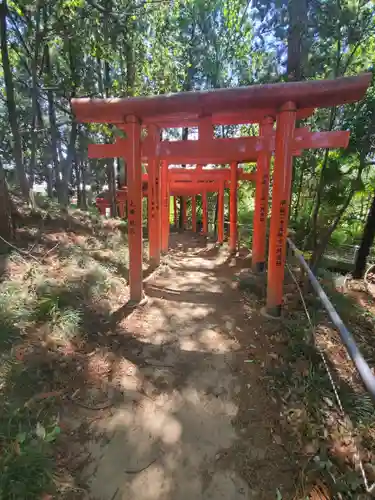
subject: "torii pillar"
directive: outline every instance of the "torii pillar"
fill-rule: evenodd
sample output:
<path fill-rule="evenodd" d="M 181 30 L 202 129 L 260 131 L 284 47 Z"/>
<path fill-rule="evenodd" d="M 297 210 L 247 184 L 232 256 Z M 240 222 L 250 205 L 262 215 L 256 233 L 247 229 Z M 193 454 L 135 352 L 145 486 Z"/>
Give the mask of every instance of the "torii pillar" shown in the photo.
<path fill-rule="evenodd" d="M 273 127 L 274 119 L 271 117 L 267 117 L 260 123 L 260 136 L 262 140 L 262 149 L 259 153 L 257 161 L 255 200 L 255 205 L 253 229 L 252 262 L 252 269 L 256 272 L 261 272 L 265 270 L 266 250 L 266 231 L 268 212 L 269 182 L 270 172 L 270 164 L 272 155 L 271 142 L 273 134 Z"/>
<path fill-rule="evenodd" d="M 129 123 L 122 125 L 127 135 L 126 144 L 127 149 L 126 154 L 127 182 L 128 191 L 127 196 L 129 260 L 129 274 L 130 300 L 136 302 L 140 302 L 143 298 L 142 243 L 142 180 L 141 157 L 141 127 L 136 117 L 128 117 Z"/>
<path fill-rule="evenodd" d="M 237 248 L 238 231 L 237 224 L 237 180 L 237 162 L 233 162 L 230 167 L 231 167 L 230 197 L 230 234 L 229 249 L 231 253 L 235 253 Z"/>
<path fill-rule="evenodd" d="M 283 293 L 284 270 L 286 258 L 287 244 L 287 233 L 292 177 L 293 148 L 296 118 L 296 105 L 292 102 L 286 102 L 278 112 L 275 142 L 275 159 L 272 196 L 272 204 L 269 245 L 268 271 L 267 278 L 267 294 L 266 313 L 273 317 L 279 317 L 281 312 Z"/>
<path fill-rule="evenodd" d="M 161 206 L 160 174 L 160 163 L 155 156 L 149 159 L 148 166 L 148 222 L 149 244 L 149 255 L 151 265 L 157 267 L 160 263 L 161 239 L 160 204 Z M 148 129 L 148 133 L 156 152 L 156 144 L 160 136 L 159 130 L 154 126 L 150 126 Z"/>
<path fill-rule="evenodd" d="M 168 177 L 169 175 L 168 164 L 165 160 L 162 163 L 161 182 L 162 200 L 161 223 L 161 249 L 164 253 L 168 252 L 169 244 L 170 218 L 170 204 L 169 181 Z"/>

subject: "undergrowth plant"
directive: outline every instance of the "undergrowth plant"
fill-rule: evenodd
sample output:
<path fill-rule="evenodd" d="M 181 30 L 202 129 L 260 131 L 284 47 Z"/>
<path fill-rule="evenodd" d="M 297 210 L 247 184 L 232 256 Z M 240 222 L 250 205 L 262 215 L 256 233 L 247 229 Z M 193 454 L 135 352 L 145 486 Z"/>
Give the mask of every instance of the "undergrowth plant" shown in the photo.
<path fill-rule="evenodd" d="M 375 462 L 375 458 L 372 453 L 375 448 L 375 411 L 373 401 L 360 384 L 353 364 L 345 354 L 339 335 L 333 328 L 315 295 L 307 296 L 306 302 L 314 325 L 313 333 L 302 305 L 294 302 L 284 319 L 281 333 L 287 340 L 282 364 L 270 371 L 271 385 L 283 402 L 282 421 L 286 431 L 297 437 L 300 447 L 292 451 L 310 456 L 306 472 L 313 484 L 318 476 L 338 498 L 354 499 L 365 498 L 363 481 L 354 455 L 359 444 L 361 457 L 366 457 L 365 469 Z M 353 303 L 353 299 L 336 290 L 331 275 L 325 272 L 322 278 L 323 285 L 342 318 L 357 340 L 369 359 L 374 359 L 375 351 L 371 345 L 364 346 L 364 338 L 369 332 L 373 332 L 373 318 L 368 318 L 365 309 Z M 330 379 L 321 356 L 322 351 L 337 388 L 346 416 L 340 413 Z"/>
<path fill-rule="evenodd" d="M 34 251 L 39 255 L 35 260 L 13 250 L 6 255 L 7 268 L 0 289 L 0 500 L 39 500 L 43 494 L 53 494 L 59 491 L 59 484 L 56 480 L 56 458 L 54 454 L 54 443 L 61 439 L 59 399 L 59 394 L 66 389 L 65 384 L 66 377 L 74 376 L 75 364 L 74 358 L 70 359 L 68 367 L 63 357 L 61 367 L 58 361 L 65 349 L 69 350 L 85 338 L 93 307 L 99 307 L 102 302 L 121 293 L 127 283 L 128 251 L 126 245 L 126 237 L 115 227 L 108 228 L 93 216 L 71 213 L 65 214 L 55 230 L 59 236 L 58 243 L 49 241 L 48 235 L 30 225 L 29 238 L 35 238 Z M 66 221 L 71 230 L 67 233 L 63 226 Z M 51 218 L 58 216 L 51 206 Z M 42 259 L 52 249 L 47 260 Z"/>

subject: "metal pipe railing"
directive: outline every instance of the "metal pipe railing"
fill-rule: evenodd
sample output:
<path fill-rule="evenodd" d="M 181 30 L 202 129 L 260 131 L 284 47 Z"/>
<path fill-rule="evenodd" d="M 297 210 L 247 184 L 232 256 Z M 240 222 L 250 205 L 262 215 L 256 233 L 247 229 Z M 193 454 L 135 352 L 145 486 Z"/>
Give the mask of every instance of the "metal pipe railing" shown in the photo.
<path fill-rule="evenodd" d="M 326 294 L 308 265 L 303 256 L 301 251 L 296 247 L 292 241 L 288 237 L 288 243 L 303 268 L 307 273 L 312 286 L 314 289 L 318 297 L 327 311 L 330 318 L 339 331 L 341 339 L 349 355 L 355 366 L 364 385 L 375 401 L 375 377 L 370 367 L 364 358 L 357 345 L 352 335 L 346 327 Z"/>

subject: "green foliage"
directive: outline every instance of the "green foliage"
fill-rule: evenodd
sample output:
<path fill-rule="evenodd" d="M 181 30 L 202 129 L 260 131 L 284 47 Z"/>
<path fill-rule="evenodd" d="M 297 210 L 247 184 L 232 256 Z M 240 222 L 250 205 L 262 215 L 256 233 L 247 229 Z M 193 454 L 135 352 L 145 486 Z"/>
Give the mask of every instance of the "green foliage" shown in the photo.
<path fill-rule="evenodd" d="M 41 245 L 47 244 L 41 253 L 45 254 L 48 249 L 48 230 L 42 237 L 38 230 L 40 221 L 54 228 L 59 227 L 59 234 L 65 236 L 51 253 L 53 265 L 49 266 L 16 253 L 9 253 L 9 270 L 3 277 L 0 293 L 0 498 L 9 500 L 40 499 L 42 494 L 53 493 L 60 486 L 55 484 L 57 471 L 53 448 L 61 433 L 58 407 L 52 403 L 54 395 L 44 399 L 35 397 L 41 394 L 52 394 L 62 388 L 66 389 L 56 357 L 61 355 L 63 367 L 71 358 L 61 353 L 90 333 L 87 323 L 92 321 L 92 306 L 99 307 L 111 293 L 115 297 L 121 293 L 126 285 L 127 265 L 127 254 L 123 250 L 123 233 L 113 225 L 109 228 L 94 216 L 78 211 L 59 215 L 60 220 L 45 219 L 43 209 L 34 218 L 35 227 L 28 228 L 28 237 L 35 240 L 32 247 L 34 251 Z M 75 229 L 74 233 L 62 231 L 64 224 Z M 108 243 L 114 248 L 109 250 Z"/>

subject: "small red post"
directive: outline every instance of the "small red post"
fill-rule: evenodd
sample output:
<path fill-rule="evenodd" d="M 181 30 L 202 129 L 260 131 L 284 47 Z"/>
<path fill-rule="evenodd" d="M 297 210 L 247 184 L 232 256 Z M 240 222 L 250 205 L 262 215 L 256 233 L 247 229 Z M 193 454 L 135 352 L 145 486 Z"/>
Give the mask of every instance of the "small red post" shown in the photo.
<path fill-rule="evenodd" d="M 173 197 L 174 215 L 174 225 L 177 229 L 178 225 L 178 214 L 177 201 L 177 197 L 175 196 Z"/>
<path fill-rule="evenodd" d="M 196 195 L 192 196 L 192 231 L 195 232 L 197 231 L 197 227 L 196 212 Z"/>
<path fill-rule="evenodd" d="M 218 217 L 217 222 L 218 226 L 217 230 L 218 236 L 218 241 L 221 245 L 222 244 L 224 240 L 224 182 L 220 182 L 220 188 L 218 192 Z"/>
<path fill-rule="evenodd" d="M 183 197 L 183 204 L 182 208 L 183 212 L 183 229 L 184 231 L 187 227 L 187 198 L 185 197 Z"/>
<path fill-rule="evenodd" d="M 279 317 L 281 313 L 283 291 L 284 269 L 286 257 L 286 245 L 292 175 L 293 143 L 295 130 L 296 114 L 296 108 L 295 104 L 291 102 L 287 102 L 280 110 L 278 114 L 277 121 L 275 145 L 275 158 L 274 175 L 272 195 L 272 204 L 269 247 L 267 293 L 267 298 L 266 311 L 270 316 Z"/>
<path fill-rule="evenodd" d="M 208 232 L 208 221 L 207 202 L 207 193 L 203 191 L 202 196 L 202 233 L 206 235 Z"/>
<path fill-rule="evenodd" d="M 106 201 L 102 198 L 97 198 L 96 201 L 96 205 L 98 209 L 100 214 L 105 216 L 106 214 Z"/>
<path fill-rule="evenodd" d="M 263 149 L 259 153 L 257 163 L 255 201 L 255 206 L 253 228 L 252 263 L 252 269 L 256 272 L 261 272 L 265 270 L 266 248 L 266 230 L 268 214 L 269 181 L 270 169 L 270 165 L 272 153 L 270 142 L 273 134 L 273 125 L 274 121 L 272 117 L 265 117 L 260 126 L 260 136 L 262 140 L 262 145 Z"/>
<path fill-rule="evenodd" d="M 231 165 L 230 197 L 230 236 L 229 249 L 231 253 L 235 253 L 237 248 L 238 229 L 237 228 L 237 163 L 233 162 Z"/>
<path fill-rule="evenodd" d="M 167 252 L 169 245 L 169 235 L 170 213 L 169 215 L 170 207 L 169 185 L 168 172 L 168 163 L 164 160 L 162 163 L 161 189 L 162 187 L 162 205 L 161 228 L 161 248 L 162 252 Z"/>
<path fill-rule="evenodd" d="M 142 254 L 142 179 L 141 156 L 140 139 L 141 141 L 141 127 L 136 117 L 131 117 L 132 122 L 125 125 L 125 129 L 127 134 L 125 159 L 127 168 L 127 177 L 128 195 L 127 199 L 128 207 L 128 233 L 129 255 L 129 272 L 130 300 L 137 302 L 142 301 L 143 291 Z"/>

